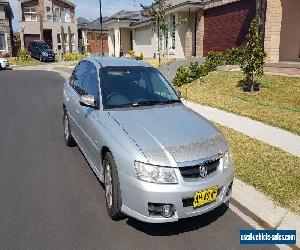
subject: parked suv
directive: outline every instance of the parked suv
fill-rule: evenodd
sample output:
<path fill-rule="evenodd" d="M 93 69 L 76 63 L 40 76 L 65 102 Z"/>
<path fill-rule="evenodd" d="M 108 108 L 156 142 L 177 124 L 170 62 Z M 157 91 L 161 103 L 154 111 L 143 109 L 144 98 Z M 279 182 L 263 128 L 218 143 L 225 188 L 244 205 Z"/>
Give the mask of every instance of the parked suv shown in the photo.
<path fill-rule="evenodd" d="M 230 197 L 234 174 L 234 167 L 230 159 L 228 144 L 221 132 L 204 118 L 186 107 L 180 100 L 179 96 L 158 70 L 143 62 L 129 59 L 120 58 L 91 57 L 80 62 L 75 69 L 71 77 L 64 84 L 63 120 L 65 141 L 68 146 L 78 145 L 94 172 L 104 184 L 107 211 L 112 219 L 120 218 L 122 213 L 142 221 L 154 223 L 159 223 L 176 221 L 182 218 L 196 216 L 210 211 L 223 204 L 227 204 Z"/>
<path fill-rule="evenodd" d="M 55 60 L 55 54 L 51 49 L 47 43 L 43 41 L 31 41 L 29 47 L 29 51 L 31 55 L 32 58 L 35 58 L 41 61 L 42 62 L 46 61 L 50 61 L 54 62 Z"/>

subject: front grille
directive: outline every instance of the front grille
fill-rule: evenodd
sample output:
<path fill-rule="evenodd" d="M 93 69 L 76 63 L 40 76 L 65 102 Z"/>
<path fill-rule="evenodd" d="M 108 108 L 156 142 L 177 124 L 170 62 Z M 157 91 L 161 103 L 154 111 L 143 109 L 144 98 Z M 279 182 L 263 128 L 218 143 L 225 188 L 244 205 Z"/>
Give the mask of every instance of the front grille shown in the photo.
<path fill-rule="evenodd" d="M 186 199 L 182 199 L 183 207 L 189 207 L 193 206 L 194 198 L 184 198 Z M 222 187 L 218 189 L 217 193 L 217 197 L 218 197 L 222 189 Z M 214 202 L 214 201 L 210 203 L 208 203 L 202 206 L 203 207 L 208 205 Z M 199 206 L 198 208 L 200 208 Z"/>
<path fill-rule="evenodd" d="M 217 160 L 205 162 L 205 163 L 193 166 L 179 168 L 182 176 L 184 178 L 199 178 L 200 176 L 200 172 L 199 168 L 201 165 L 207 167 L 207 175 L 209 175 L 217 170 L 218 167 L 220 162 L 220 159 L 217 159 Z"/>

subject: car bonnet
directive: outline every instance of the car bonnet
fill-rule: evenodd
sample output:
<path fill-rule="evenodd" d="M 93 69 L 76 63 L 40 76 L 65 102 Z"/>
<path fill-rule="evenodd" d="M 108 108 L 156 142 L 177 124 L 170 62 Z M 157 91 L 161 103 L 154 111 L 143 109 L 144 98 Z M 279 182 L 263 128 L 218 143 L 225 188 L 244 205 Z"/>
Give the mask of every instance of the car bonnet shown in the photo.
<path fill-rule="evenodd" d="M 211 124 L 204 118 L 181 104 L 176 105 L 169 105 L 135 108 L 123 110 L 110 111 L 109 113 L 116 121 L 122 127 L 141 149 L 151 164 L 166 166 L 177 166 L 178 163 L 193 161 L 202 159 L 225 153 L 228 147 L 227 142 L 222 134 Z"/>

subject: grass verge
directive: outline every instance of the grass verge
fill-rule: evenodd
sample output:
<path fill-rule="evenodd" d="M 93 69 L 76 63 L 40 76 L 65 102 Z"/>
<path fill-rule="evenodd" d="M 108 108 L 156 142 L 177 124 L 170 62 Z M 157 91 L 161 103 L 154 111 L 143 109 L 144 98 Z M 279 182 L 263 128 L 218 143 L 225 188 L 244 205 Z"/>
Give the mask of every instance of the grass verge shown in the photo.
<path fill-rule="evenodd" d="M 40 63 L 39 61 L 30 59 L 30 60 L 26 62 L 22 62 L 17 59 L 18 58 L 12 57 L 10 58 L 8 58 L 10 66 L 18 67 L 29 66 L 34 66 L 41 65 L 41 61 Z"/>
<path fill-rule="evenodd" d="M 294 133 L 300 135 L 300 78 L 295 77 L 275 76 L 265 75 L 260 79 L 262 92 L 255 94 L 244 93 L 237 85 L 239 80 L 243 80 L 243 74 L 240 72 L 214 72 L 207 75 L 202 83 L 190 83 L 177 89 L 182 92 L 184 99 L 187 91 L 187 99 L 194 102 L 213 107 L 244 116 L 263 122 L 272 126 L 284 129 Z"/>
<path fill-rule="evenodd" d="M 279 205 L 299 214 L 300 214 L 300 157 L 293 156 L 275 147 L 249 137 L 226 127 L 218 125 L 216 125 L 223 133 L 229 141 L 232 154 L 236 170 L 236 177 L 242 181 L 247 183 L 253 186 L 260 191 L 271 197 L 273 201 Z"/>

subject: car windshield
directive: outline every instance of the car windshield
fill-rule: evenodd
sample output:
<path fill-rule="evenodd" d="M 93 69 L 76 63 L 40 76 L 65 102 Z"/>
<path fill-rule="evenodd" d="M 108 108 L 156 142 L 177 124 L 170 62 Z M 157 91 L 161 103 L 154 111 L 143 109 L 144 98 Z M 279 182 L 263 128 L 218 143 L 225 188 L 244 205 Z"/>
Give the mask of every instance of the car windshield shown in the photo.
<path fill-rule="evenodd" d="M 41 43 L 37 45 L 40 47 L 38 48 L 45 49 L 46 50 L 50 48 L 47 43 Z"/>
<path fill-rule="evenodd" d="M 146 106 L 160 104 L 169 104 L 174 102 L 180 102 L 180 100 L 176 93 L 159 71 L 150 67 L 133 66 L 131 67 L 106 67 L 102 68 L 100 73 L 101 77 L 101 83 L 103 102 L 104 108 L 110 109 L 115 108 Z"/>

